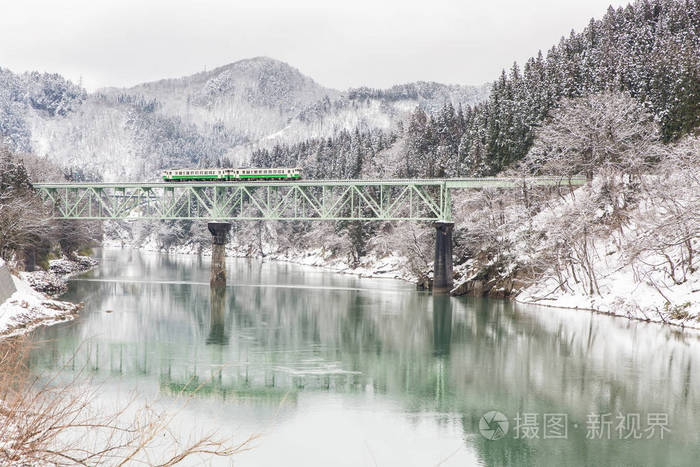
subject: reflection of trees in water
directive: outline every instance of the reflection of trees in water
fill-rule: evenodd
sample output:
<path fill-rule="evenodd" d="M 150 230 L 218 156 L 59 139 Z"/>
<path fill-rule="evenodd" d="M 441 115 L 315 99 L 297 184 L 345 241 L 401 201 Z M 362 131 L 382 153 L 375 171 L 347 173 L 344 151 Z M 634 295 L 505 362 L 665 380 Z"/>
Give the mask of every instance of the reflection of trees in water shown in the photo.
<path fill-rule="evenodd" d="M 585 415 L 591 410 L 632 412 L 656 408 L 685 423 L 689 433 L 698 432 L 697 422 L 686 417 L 700 406 L 700 397 L 693 373 L 697 371 L 697 343 L 677 341 L 674 335 L 664 336 L 659 328 L 578 312 L 521 313 L 507 302 L 429 296 L 420 293 L 373 290 L 329 290 L 321 287 L 361 285 L 361 281 L 329 274 L 307 273 L 286 265 L 273 265 L 250 261 L 234 261 L 228 274 L 231 285 L 223 295 L 210 294 L 209 287 L 189 284 L 148 284 L 74 283 L 76 296 L 90 296 L 89 310 L 79 322 L 41 331 L 46 338 L 59 337 L 35 357 L 34 365 L 56 367 L 79 348 L 78 368 L 86 361 L 91 369 L 127 375 L 158 375 L 162 390 L 175 391 L 194 380 L 206 388 L 201 395 L 223 397 L 233 394 L 249 399 L 274 400 L 278 395 L 303 391 L 364 392 L 367 387 L 401 401 L 408 411 L 432 411 L 463 414 L 463 426 L 467 433 L 478 433 L 474 425 L 486 410 L 497 409 L 512 417 L 519 412 L 567 412 L 585 426 Z M 532 463 L 523 441 L 503 442 L 502 448 L 494 448 L 477 436 L 476 444 L 483 457 L 495 465 L 508 449 L 519 463 Z M 316 286 L 320 288 L 279 288 L 251 286 L 258 284 Z M 105 336 L 78 347 L 83 340 L 95 335 Z M 174 259 L 171 267 L 184 267 Z"/>
<path fill-rule="evenodd" d="M 615 408 L 625 404 L 639 407 L 638 390 L 629 383 L 630 374 L 614 372 L 620 363 L 606 359 L 587 358 L 601 345 L 614 346 L 606 336 L 600 337 L 601 323 L 587 315 L 586 322 L 549 324 L 546 320 L 516 313 L 509 304 L 474 300 L 457 300 L 410 293 L 400 294 L 340 290 L 249 287 L 229 287 L 228 297 L 208 296 L 209 288 L 184 284 L 78 283 L 80 288 L 100 291 L 89 304 L 93 311 L 82 318 L 80 324 L 68 324 L 60 336 L 72 335 L 76 340 L 100 335 L 95 351 L 101 346 L 103 358 L 109 341 L 126 343 L 141 373 L 154 348 L 185 366 L 197 360 L 198 368 L 205 368 L 212 353 L 197 348 L 206 343 L 222 343 L 229 337 L 231 350 L 218 351 L 222 364 L 238 366 L 243 359 L 249 371 L 286 372 L 297 378 L 325 372 L 332 378 L 348 377 L 339 371 L 359 371 L 377 390 L 419 397 L 421 405 L 439 390 L 443 397 L 469 392 L 499 394 L 507 401 L 509 394 L 521 388 L 539 400 L 562 401 L 566 393 Z M 665 375 L 680 382 L 677 388 L 685 405 L 697 402 L 698 394 L 693 389 L 691 376 L 694 366 L 687 353 L 674 356 L 660 348 L 661 359 L 668 357 Z M 588 378 L 600 379 L 602 370 L 608 378 L 605 388 L 589 388 Z M 263 279 L 259 266 L 245 271 L 255 282 Z M 43 334 L 50 339 L 58 331 L 48 327 Z M 115 310 L 109 315 L 100 311 L 108 307 Z M 634 375 L 642 385 L 645 375 Z M 662 385 L 658 391 L 675 391 Z M 455 408 L 459 405 L 454 400 L 448 404 Z M 615 358 L 625 360 L 624 353 Z"/>

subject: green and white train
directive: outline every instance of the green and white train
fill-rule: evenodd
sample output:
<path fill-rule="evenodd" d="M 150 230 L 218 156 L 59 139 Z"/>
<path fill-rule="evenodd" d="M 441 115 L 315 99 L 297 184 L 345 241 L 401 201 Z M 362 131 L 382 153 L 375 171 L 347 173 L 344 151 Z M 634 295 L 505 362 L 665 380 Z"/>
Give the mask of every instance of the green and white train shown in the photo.
<path fill-rule="evenodd" d="M 274 180 L 289 181 L 301 179 L 301 170 L 297 168 L 224 168 L 220 169 L 204 168 L 202 169 L 181 169 L 165 170 L 162 175 L 163 181 L 168 182 L 207 181 L 241 181 Z"/>

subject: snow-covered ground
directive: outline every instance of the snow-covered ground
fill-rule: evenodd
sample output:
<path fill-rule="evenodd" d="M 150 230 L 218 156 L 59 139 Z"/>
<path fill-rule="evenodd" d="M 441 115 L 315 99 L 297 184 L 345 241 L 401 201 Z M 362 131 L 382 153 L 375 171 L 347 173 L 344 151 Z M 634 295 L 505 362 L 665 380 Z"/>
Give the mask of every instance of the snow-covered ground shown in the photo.
<path fill-rule="evenodd" d="M 700 270 L 688 275 L 686 281 L 680 284 L 669 284 L 658 274 L 644 281 L 639 281 L 635 277 L 636 273 L 631 265 L 623 265 L 622 252 L 616 251 L 607 256 L 603 256 L 597 264 L 600 275 L 598 279 L 600 294 L 589 295 L 581 290 L 567 291 L 561 290 L 555 277 L 547 277 L 522 291 L 515 299 L 517 302 L 564 308 L 582 309 L 647 321 L 666 323 L 700 329 Z"/>
<path fill-rule="evenodd" d="M 13 275 L 12 278 L 18 290 L 0 306 L 0 336 L 5 337 L 26 333 L 41 325 L 48 325 L 72 319 L 83 305 L 50 299 L 45 295 L 32 289 L 28 282 Z"/>
<path fill-rule="evenodd" d="M 595 272 L 593 285 L 577 266 L 577 274 L 572 272 L 573 267 L 561 268 L 557 275 L 553 268 L 536 282 L 525 288 L 515 298 L 518 302 L 565 308 L 582 309 L 647 321 L 665 323 L 700 329 L 700 270 L 690 251 L 697 252 L 700 248 L 700 240 L 698 236 L 697 213 L 687 207 L 697 205 L 700 192 L 680 186 L 677 193 L 668 193 L 674 209 L 680 207 L 679 211 L 670 212 L 661 198 L 642 192 L 638 203 L 624 212 L 626 219 L 620 226 L 592 237 L 589 243 L 582 243 L 589 252 L 575 257 L 578 262 L 589 262 L 587 269 Z M 595 198 L 600 192 L 599 179 L 592 186 L 577 190 L 576 198 L 571 197 L 538 215 L 534 221 L 534 226 L 544 229 L 554 217 L 566 218 L 569 213 Z M 678 186 L 672 182 L 658 179 L 650 181 L 654 184 L 666 183 L 670 192 Z M 595 212 L 601 223 L 605 208 Z M 686 210 L 691 217 L 677 214 Z"/>
<path fill-rule="evenodd" d="M 41 325 L 49 325 L 73 319 L 83 305 L 52 299 L 66 290 L 65 278 L 71 275 L 82 272 L 94 267 L 97 263 L 94 259 L 85 257 L 78 257 L 76 261 L 71 261 L 64 258 L 50 261 L 50 271 L 21 272 L 19 276 L 11 275 L 12 280 L 15 284 L 16 290 L 13 295 L 0 305 L 0 338 L 26 333 Z"/>

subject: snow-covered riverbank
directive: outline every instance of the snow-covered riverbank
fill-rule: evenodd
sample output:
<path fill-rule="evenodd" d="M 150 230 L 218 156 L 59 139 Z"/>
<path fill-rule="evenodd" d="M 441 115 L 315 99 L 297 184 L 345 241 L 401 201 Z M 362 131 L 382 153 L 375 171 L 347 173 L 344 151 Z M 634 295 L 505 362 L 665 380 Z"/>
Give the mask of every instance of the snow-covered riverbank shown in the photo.
<path fill-rule="evenodd" d="M 599 207 L 595 204 L 605 190 L 600 179 L 595 180 L 592 187 L 585 187 L 576 191 L 576 197 L 568 197 L 550 209 L 545 210 L 533 219 L 533 230 L 547 231 L 546 235 L 555 240 L 538 244 L 537 249 L 555 248 L 565 242 L 573 246 L 567 256 L 542 256 L 553 259 L 545 273 L 516 294 L 516 301 L 554 307 L 590 310 L 628 318 L 700 329 L 700 270 L 696 259 L 700 244 L 700 222 L 696 206 L 700 206 L 700 191 L 687 188 L 693 184 L 685 181 L 675 170 L 664 177 L 647 177 L 643 182 L 649 186 L 634 193 L 635 199 L 627 207 L 624 200 L 615 205 L 606 204 Z M 576 211 L 593 212 L 593 220 L 589 222 L 589 230 L 579 229 L 569 239 L 560 234 L 568 227 L 561 224 L 572 223 L 583 217 Z M 617 211 L 624 220 L 611 227 L 596 229 L 595 223 L 604 224 L 607 216 Z M 525 244 L 520 246 L 527 252 Z"/>
<path fill-rule="evenodd" d="M 265 245 L 266 255 L 262 255 L 257 252 L 251 254 L 249 246 L 237 244 L 230 242 L 226 247 L 226 256 L 234 258 L 252 258 L 262 261 L 279 261 L 317 268 L 336 273 L 356 275 L 361 277 L 398 279 L 410 282 L 416 282 L 417 278 L 408 268 L 406 258 L 396 254 L 381 255 L 371 254 L 361 257 L 358 264 L 353 265 L 345 258 L 335 256 L 326 248 L 317 248 L 308 250 L 286 249 L 282 250 L 273 245 Z M 105 240 L 102 246 L 106 248 L 136 248 L 143 251 L 173 254 L 211 256 L 211 249 L 194 242 L 164 248 L 157 243 L 154 236 L 150 236 L 142 245 L 137 246 L 117 240 Z"/>
<path fill-rule="evenodd" d="M 74 262 L 65 258 L 50 261 L 50 271 L 19 272 L 19 275 L 11 274 L 16 291 L 0 305 L 0 338 L 26 333 L 41 325 L 49 325 L 73 319 L 82 307 L 82 305 L 55 299 L 67 290 L 66 279 L 72 275 L 86 271 L 96 266 L 97 262 L 91 258 L 78 256 Z"/>
<path fill-rule="evenodd" d="M 596 241 L 596 249 L 606 253 L 596 257 L 595 267 L 600 277 L 596 278 L 598 292 L 593 294 L 587 293 L 580 287 L 560 287 L 561 282 L 556 276 L 550 275 L 526 288 L 514 298 L 518 302 L 553 307 L 588 310 L 640 320 L 671 324 L 691 328 L 700 329 L 700 270 L 688 271 L 684 280 L 675 282 L 669 279 L 668 275 L 653 267 L 660 262 L 658 257 L 646 256 L 636 265 L 626 264 L 624 249 L 617 248 L 614 238 Z"/>

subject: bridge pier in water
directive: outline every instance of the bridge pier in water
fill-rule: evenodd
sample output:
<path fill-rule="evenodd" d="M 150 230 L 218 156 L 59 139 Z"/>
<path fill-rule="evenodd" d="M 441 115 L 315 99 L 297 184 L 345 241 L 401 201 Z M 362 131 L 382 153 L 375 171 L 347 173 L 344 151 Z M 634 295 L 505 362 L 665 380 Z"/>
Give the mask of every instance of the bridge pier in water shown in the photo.
<path fill-rule="evenodd" d="M 212 253 L 211 266 L 210 285 L 213 287 L 221 287 L 226 285 L 226 265 L 225 246 L 227 242 L 229 232 L 232 224 L 224 222 L 208 222 L 208 229 L 212 235 Z"/>
<path fill-rule="evenodd" d="M 438 221 L 434 224 L 436 228 L 433 287 L 432 288 L 433 294 L 449 294 L 453 286 L 453 268 L 452 245 L 452 235 L 454 226 L 453 222 Z"/>

